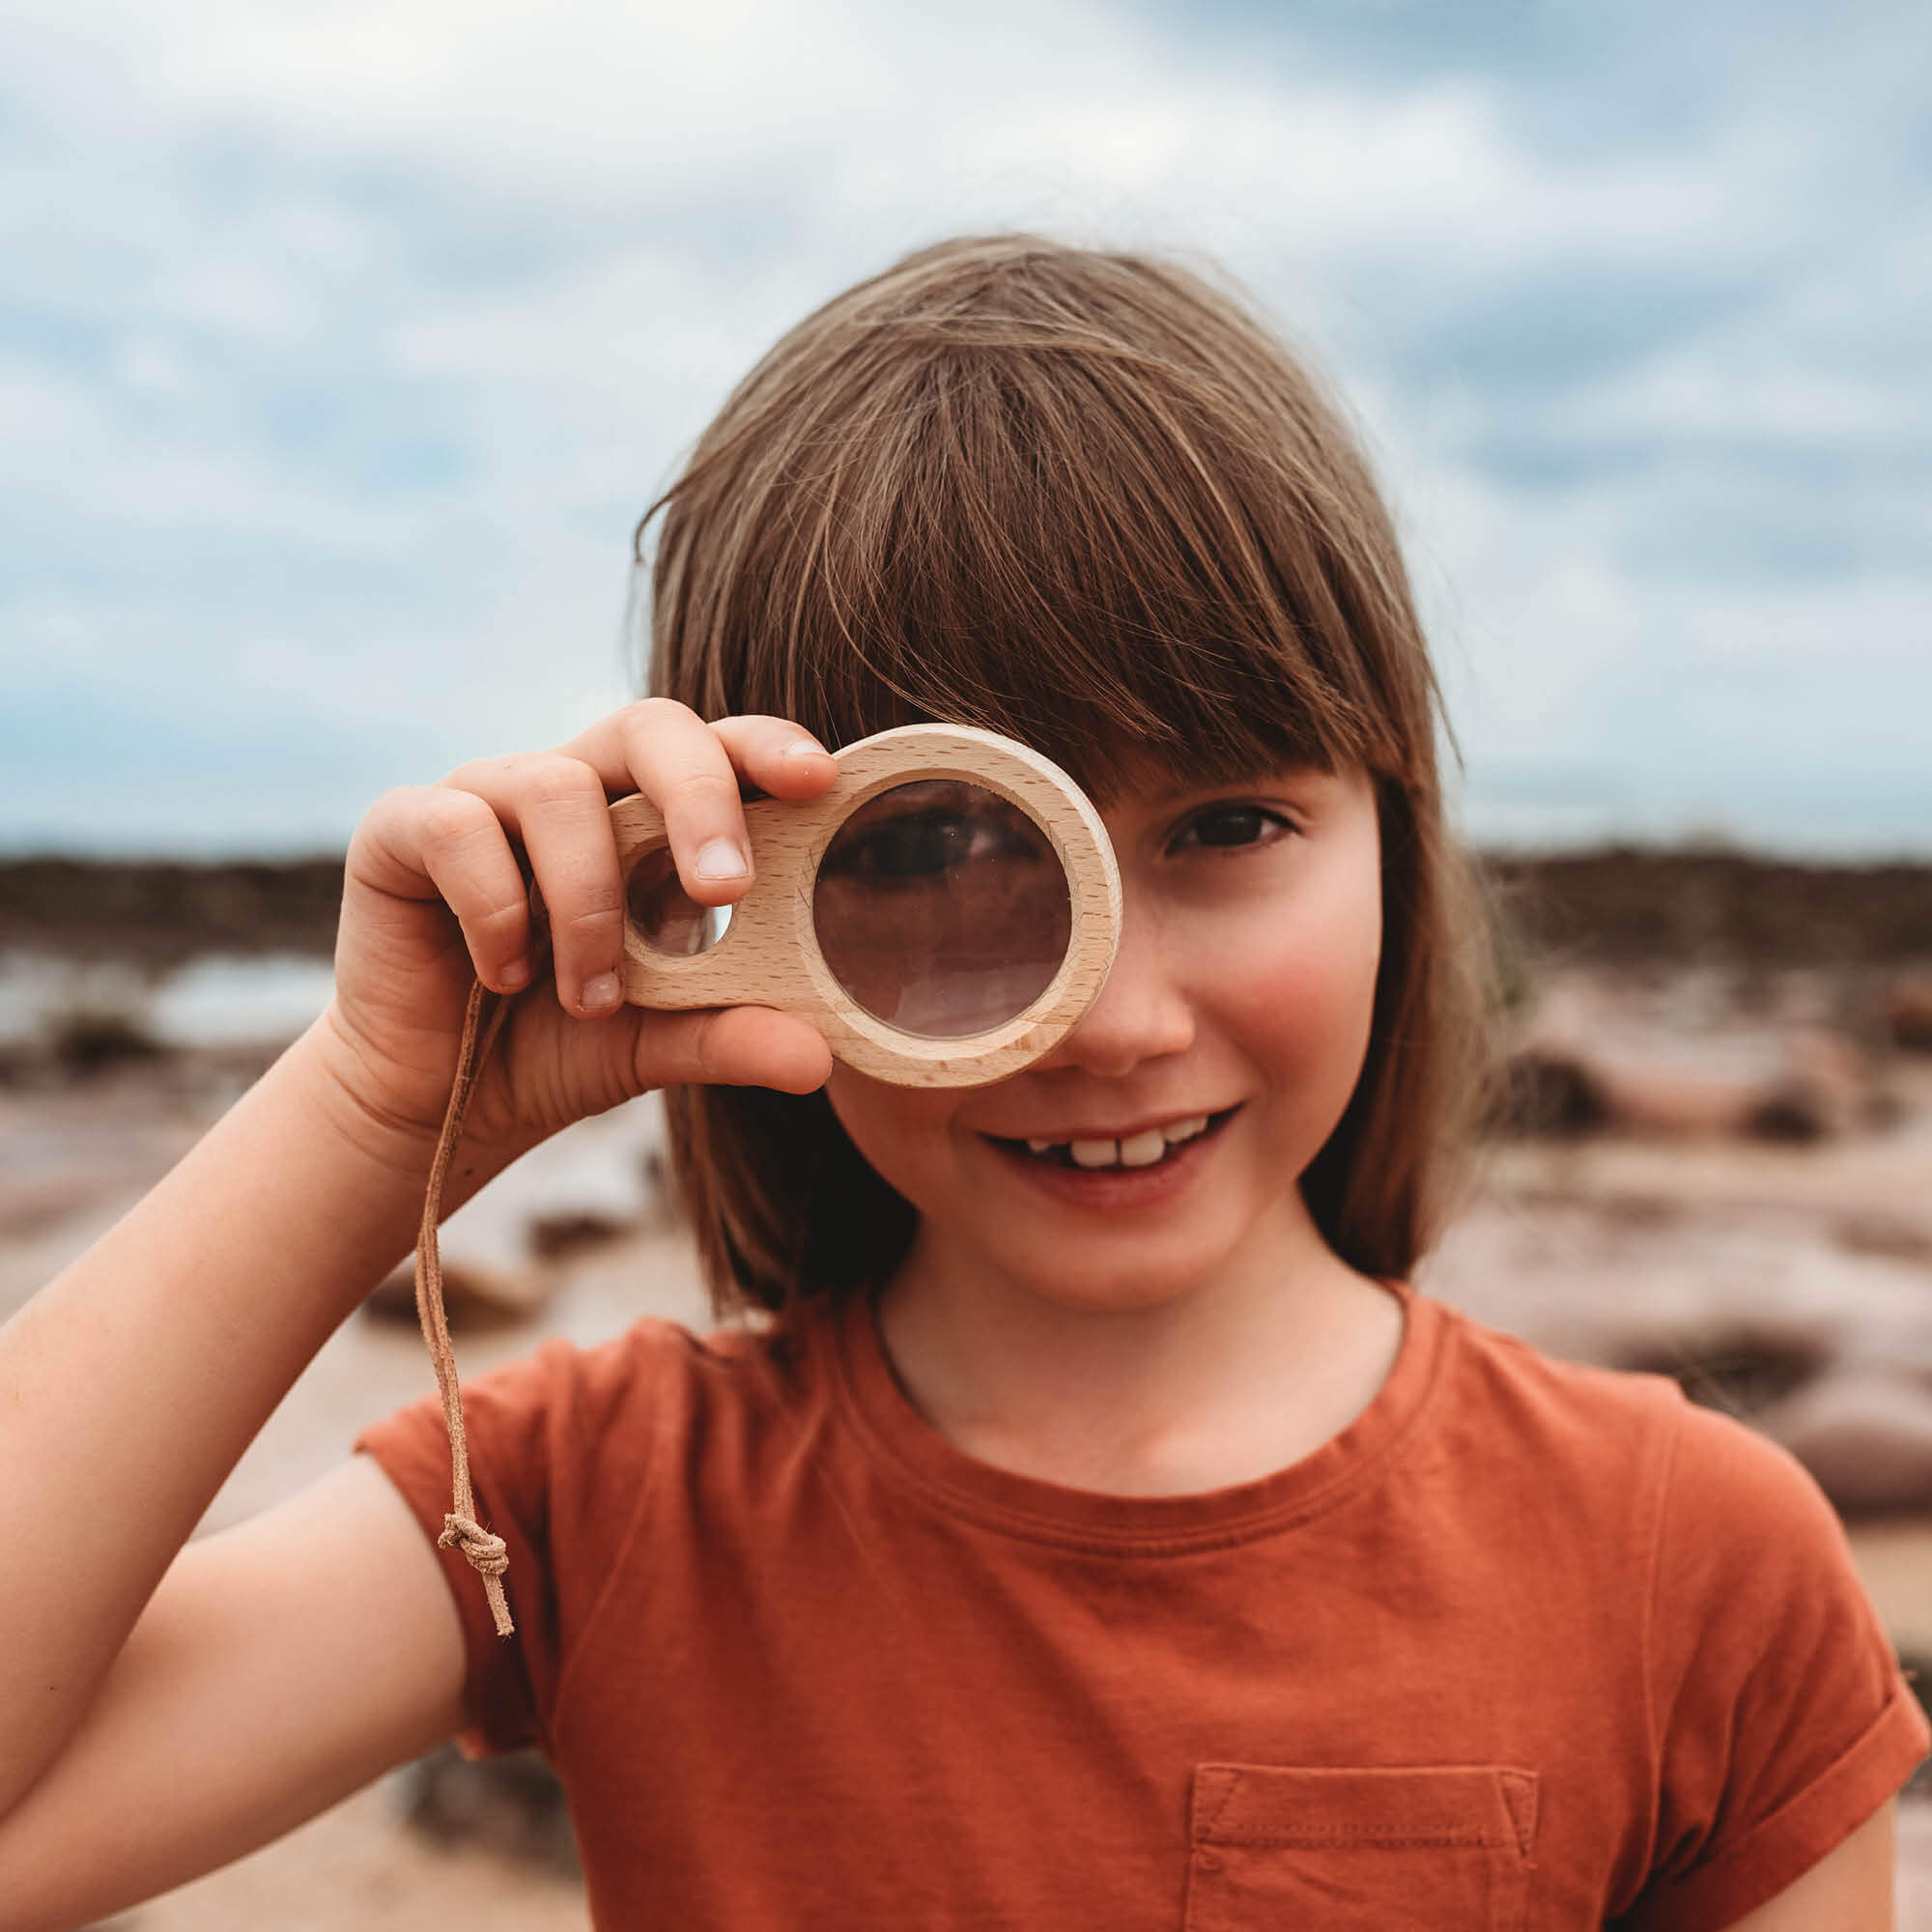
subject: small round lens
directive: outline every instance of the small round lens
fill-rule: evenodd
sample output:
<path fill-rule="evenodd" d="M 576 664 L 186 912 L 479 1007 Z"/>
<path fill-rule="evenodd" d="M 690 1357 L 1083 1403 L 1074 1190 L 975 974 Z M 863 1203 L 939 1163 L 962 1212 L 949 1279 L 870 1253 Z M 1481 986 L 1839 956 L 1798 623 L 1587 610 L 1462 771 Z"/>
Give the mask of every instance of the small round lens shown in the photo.
<path fill-rule="evenodd" d="M 626 908 L 629 921 L 655 951 L 678 956 L 704 952 L 722 937 L 729 923 L 730 907 L 709 908 L 692 899 L 681 887 L 669 848 L 661 846 L 645 854 L 633 868 L 626 883 Z"/>
<path fill-rule="evenodd" d="M 868 1013 L 909 1034 L 957 1039 L 991 1031 L 1025 1010 L 1049 986 L 1066 952 L 1072 929 L 1068 880 L 1048 837 L 1023 810 L 982 786 L 936 780 L 896 786 L 867 802 L 842 824 L 820 861 L 813 895 L 814 929 L 825 962 L 845 991 Z"/>

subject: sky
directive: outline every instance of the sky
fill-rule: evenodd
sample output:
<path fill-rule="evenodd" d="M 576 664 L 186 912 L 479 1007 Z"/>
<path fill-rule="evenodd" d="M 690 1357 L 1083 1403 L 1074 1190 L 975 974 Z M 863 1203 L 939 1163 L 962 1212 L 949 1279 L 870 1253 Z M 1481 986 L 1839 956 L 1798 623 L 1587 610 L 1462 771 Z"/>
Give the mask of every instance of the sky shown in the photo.
<path fill-rule="evenodd" d="M 1394 0 L 992 0 L 969 10 L 797 0 L 492 5 L 485 0 L 10 0 L 0 48 L 0 849 L 251 855 L 339 848 L 371 799 L 478 755 L 555 743 L 632 693 L 638 674 L 629 563 L 632 527 L 735 380 L 788 325 L 849 282 L 945 234 L 1013 226 L 1219 264 L 1341 385 L 1395 505 L 1459 735 L 1463 822 L 1489 845 L 1699 838 L 1820 857 L 1932 856 L 1932 12 L 1913 5 Z"/>

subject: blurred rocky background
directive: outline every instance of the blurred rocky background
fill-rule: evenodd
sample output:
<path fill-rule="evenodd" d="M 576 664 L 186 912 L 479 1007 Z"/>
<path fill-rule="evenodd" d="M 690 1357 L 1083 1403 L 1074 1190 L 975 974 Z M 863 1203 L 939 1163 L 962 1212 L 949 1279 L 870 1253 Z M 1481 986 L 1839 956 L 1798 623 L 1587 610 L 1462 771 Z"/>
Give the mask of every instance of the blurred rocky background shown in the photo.
<path fill-rule="evenodd" d="M 1489 862 L 1487 873 L 1506 939 L 1506 1046 L 1475 1182 L 1423 1278 L 1431 1291 L 1559 1354 L 1675 1376 L 1693 1398 L 1740 1415 L 1798 1455 L 1841 1511 L 1860 1565 L 1901 1651 L 1932 1679 L 1932 866 L 1823 866 L 1763 861 L 1729 851 L 1628 849 Z M 327 1001 L 340 864 L 192 866 L 26 861 L 0 865 L 0 1316 L 17 1304 L 157 1177 Z M 584 1923 L 567 1816 L 554 1779 L 529 1756 L 478 1767 L 446 1750 L 392 1777 L 279 1844 L 123 1920 L 150 1932 L 214 1925 L 576 1927 Z M 693 1257 L 668 1187 L 657 1105 L 649 1098 L 575 1129 L 527 1157 L 449 1222 L 443 1244 L 462 1365 L 472 1373 L 555 1333 L 588 1343 L 647 1313 L 705 1322 Z M 233 1521 L 327 1469 L 362 1423 L 431 1388 L 407 1275 L 399 1272 L 324 1350 L 214 1502 L 207 1527 Z M 1932 1927 L 1932 1803 L 1905 1814 L 1900 1923 Z"/>

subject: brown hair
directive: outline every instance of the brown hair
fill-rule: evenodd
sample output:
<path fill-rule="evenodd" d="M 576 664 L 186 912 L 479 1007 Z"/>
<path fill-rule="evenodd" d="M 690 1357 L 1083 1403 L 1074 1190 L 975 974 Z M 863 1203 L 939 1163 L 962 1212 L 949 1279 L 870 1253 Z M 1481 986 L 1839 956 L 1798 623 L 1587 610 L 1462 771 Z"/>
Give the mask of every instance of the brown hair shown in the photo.
<path fill-rule="evenodd" d="M 652 591 L 652 689 L 709 717 L 758 711 L 792 717 L 833 747 L 894 724 L 936 718 L 991 727 L 1037 747 L 1104 801 L 1151 755 L 1186 781 L 1215 782 L 1293 761 L 1367 769 L 1377 781 L 1382 840 L 1384 938 L 1369 1057 L 1344 1119 L 1300 1183 L 1319 1227 L 1350 1265 L 1379 1276 L 1406 1275 L 1435 1230 L 1485 1052 L 1484 927 L 1470 872 L 1445 827 L 1435 751 L 1440 701 L 1391 525 L 1354 441 L 1308 374 L 1239 302 L 1172 264 L 1008 236 L 955 241 L 918 253 L 834 299 L 784 336 L 736 389 L 638 533 L 638 557 L 661 510 Z M 906 1252 L 915 1214 L 852 1148 L 824 1096 L 693 1086 L 667 1094 L 673 1163 L 721 1312 L 881 1280 Z"/>

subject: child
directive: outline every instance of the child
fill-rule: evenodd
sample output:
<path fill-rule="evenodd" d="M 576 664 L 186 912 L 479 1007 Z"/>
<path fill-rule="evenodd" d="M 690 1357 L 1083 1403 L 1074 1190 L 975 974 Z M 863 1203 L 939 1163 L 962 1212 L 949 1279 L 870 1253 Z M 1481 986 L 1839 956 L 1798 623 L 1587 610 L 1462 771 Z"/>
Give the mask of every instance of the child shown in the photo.
<path fill-rule="evenodd" d="M 1177 269 L 1008 238 L 936 247 L 838 298 L 789 335 L 734 393 L 664 504 L 654 588 L 656 694 L 554 753 L 482 762 L 376 805 L 351 850 L 332 1009 L 142 1206 L 12 1323 L 0 1351 L 7 1589 L 0 1597 L 0 1926 L 72 1925 L 237 1855 L 458 1731 L 482 1749 L 541 1743 L 568 1787 L 600 1926 L 1847 1927 L 1889 1925 L 1890 1797 L 1927 1743 L 1825 1503 L 1783 1455 L 1656 1381 L 1549 1364 L 1406 1285 L 1440 1218 L 1484 1015 L 1467 878 L 1442 826 L 1434 685 L 1388 523 L 1350 440 L 1298 367 L 1236 304 Z M 804 1023 L 762 1009 L 668 1016 L 618 1007 L 620 883 L 605 803 L 634 789 L 661 802 L 687 891 L 716 906 L 748 887 L 740 785 L 802 801 L 832 781 L 825 746 L 923 717 L 999 728 L 1064 763 L 1103 808 L 1124 882 L 1122 950 L 1099 1003 L 1045 1061 L 991 1087 L 914 1092 L 837 1067 Z M 225 1472 L 310 1354 L 411 1242 L 470 975 L 519 1002 L 471 1103 L 449 1203 L 573 1119 L 664 1087 L 678 1174 L 722 1310 L 762 1317 L 705 1341 L 654 1322 L 587 1352 L 554 1345 L 467 1393 L 478 1517 L 506 1545 L 515 1637 L 500 1641 L 462 1553 L 439 1550 L 451 1466 L 433 1401 L 371 1430 L 340 1472 L 257 1521 L 181 1548 Z M 520 850 L 549 907 L 554 967 L 536 971 Z"/>

